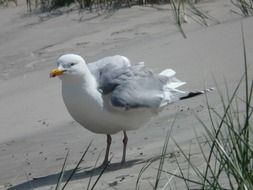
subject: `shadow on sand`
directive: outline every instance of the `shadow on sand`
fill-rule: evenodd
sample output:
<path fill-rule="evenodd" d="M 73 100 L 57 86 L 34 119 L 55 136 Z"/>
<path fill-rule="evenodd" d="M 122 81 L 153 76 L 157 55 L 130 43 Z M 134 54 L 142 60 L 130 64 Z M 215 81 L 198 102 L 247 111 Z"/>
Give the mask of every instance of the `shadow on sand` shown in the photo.
<path fill-rule="evenodd" d="M 8 190 L 25 190 L 32 189 L 45 186 L 56 185 L 60 172 L 58 173 L 33 179 L 12 187 L 8 188 Z M 82 168 L 77 171 L 72 178 L 71 181 L 88 178 L 92 176 L 94 177 L 98 176 L 101 172 L 103 168 L 101 167 L 97 167 L 93 169 L 83 168 Z M 147 160 L 138 159 L 128 161 L 123 165 L 120 163 L 113 163 L 109 165 L 106 169 L 104 173 L 112 172 L 120 169 L 129 168 L 137 164 L 140 164 L 145 162 Z M 68 179 L 72 172 L 74 170 L 72 169 L 65 171 L 63 182 L 64 182 Z"/>

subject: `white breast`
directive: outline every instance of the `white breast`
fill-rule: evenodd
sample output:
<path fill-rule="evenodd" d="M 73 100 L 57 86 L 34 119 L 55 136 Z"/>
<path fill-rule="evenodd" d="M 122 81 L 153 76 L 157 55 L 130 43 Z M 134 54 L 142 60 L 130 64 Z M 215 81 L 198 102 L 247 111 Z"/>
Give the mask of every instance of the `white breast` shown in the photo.
<path fill-rule="evenodd" d="M 62 89 L 62 93 L 64 102 L 71 116 L 79 123 L 84 127 L 91 131 L 95 133 L 112 134 L 116 133 L 123 130 L 131 130 L 136 129 L 142 126 L 146 123 L 151 119 L 152 113 L 149 109 L 136 109 L 132 110 L 108 109 L 108 102 L 106 107 L 105 105 L 102 96 L 96 89 L 91 89 L 83 88 L 77 85 L 73 86 L 73 85 L 69 86 L 63 84 Z"/>

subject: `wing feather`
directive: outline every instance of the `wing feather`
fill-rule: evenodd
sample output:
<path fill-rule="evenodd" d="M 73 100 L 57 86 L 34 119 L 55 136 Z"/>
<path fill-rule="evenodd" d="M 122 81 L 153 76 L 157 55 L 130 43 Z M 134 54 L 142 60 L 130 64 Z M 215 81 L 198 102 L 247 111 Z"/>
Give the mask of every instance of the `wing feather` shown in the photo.
<path fill-rule="evenodd" d="M 170 69 L 165 70 L 158 74 L 154 74 L 150 69 L 146 68 L 143 62 L 135 65 L 131 65 L 129 60 L 125 56 L 115 55 L 117 56 L 107 57 L 92 63 L 88 64 L 88 68 L 96 79 L 98 85 L 98 89 L 102 94 L 102 95 L 107 97 L 110 96 L 111 106 L 118 107 L 126 109 L 143 107 L 158 108 L 166 105 L 176 100 L 180 91 L 176 90 L 176 88 L 186 83 L 184 83 L 174 77 L 175 73 L 176 72 Z"/>

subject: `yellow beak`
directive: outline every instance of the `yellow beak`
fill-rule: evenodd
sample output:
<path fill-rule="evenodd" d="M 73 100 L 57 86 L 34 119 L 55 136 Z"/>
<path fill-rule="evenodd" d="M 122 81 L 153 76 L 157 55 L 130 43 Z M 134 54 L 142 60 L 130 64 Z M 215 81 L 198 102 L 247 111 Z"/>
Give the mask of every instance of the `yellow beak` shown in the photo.
<path fill-rule="evenodd" d="M 64 73 L 64 70 L 60 70 L 57 68 L 52 70 L 51 69 L 50 76 L 51 78 L 54 77 L 61 75 Z"/>

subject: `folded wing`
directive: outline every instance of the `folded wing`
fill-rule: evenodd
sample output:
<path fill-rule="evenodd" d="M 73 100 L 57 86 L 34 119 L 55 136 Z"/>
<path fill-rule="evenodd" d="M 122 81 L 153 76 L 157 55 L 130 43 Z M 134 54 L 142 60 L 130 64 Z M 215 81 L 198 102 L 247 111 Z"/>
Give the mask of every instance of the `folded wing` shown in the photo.
<path fill-rule="evenodd" d="M 126 109 L 145 107 L 154 108 L 158 108 L 167 105 L 167 104 L 178 100 L 188 92 L 186 92 L 175 89 L 186 83 L 179 80 L 174 77 L 175 73 L 172 69 L 168 69 L 163 71 L 159 74 L 155 74 L 149 69 L 145 67 L 144 63 L 140 63 L 135 65 L 131 65 L 129 60 L 126 57 L 117 55 L 118 56 L 107 57 L 100 60 L 96 62 L 88 64 L 89 69 L 96 79 L 98 84 L 98 90 L 104 95 L 109 95 L 111 102 L 112 106 L 118 107 Z"/>

